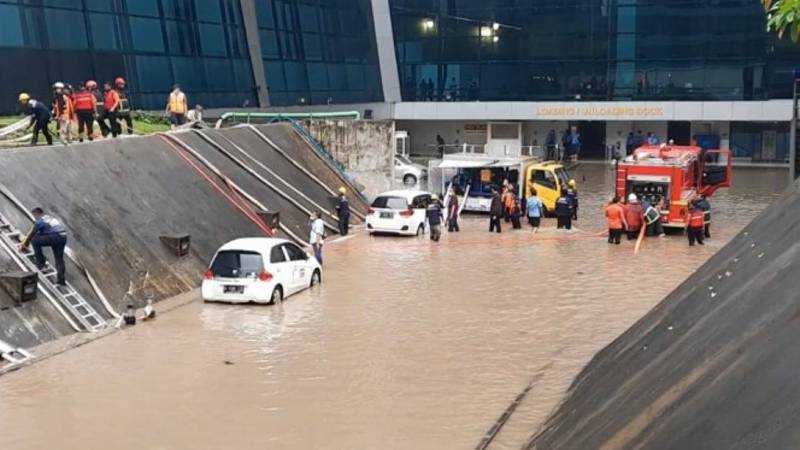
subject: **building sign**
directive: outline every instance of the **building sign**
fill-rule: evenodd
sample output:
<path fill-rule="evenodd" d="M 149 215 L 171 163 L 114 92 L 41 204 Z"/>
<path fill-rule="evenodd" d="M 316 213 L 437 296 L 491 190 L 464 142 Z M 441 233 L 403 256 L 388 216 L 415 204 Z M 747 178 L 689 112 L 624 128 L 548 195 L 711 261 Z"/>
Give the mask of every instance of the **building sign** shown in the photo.
<path fill-rule="evenodd" d="M 487 134 L 487 124 L 483 123 L 466 123 L 464 126 L 464 132 L 467 134 Z"/>
<path fill-rule="evenodd" d="M 562 120 L 633 120 L 665 119 L 665 112 L 663 106 L 652 106 L 631 104 L 613 105 L 584 105 L 576 104 L 575 106 L 559 104 L 561 105 L 548 105 L 538 106 L 536 112 L 536 116 L 541 119 Z"/>

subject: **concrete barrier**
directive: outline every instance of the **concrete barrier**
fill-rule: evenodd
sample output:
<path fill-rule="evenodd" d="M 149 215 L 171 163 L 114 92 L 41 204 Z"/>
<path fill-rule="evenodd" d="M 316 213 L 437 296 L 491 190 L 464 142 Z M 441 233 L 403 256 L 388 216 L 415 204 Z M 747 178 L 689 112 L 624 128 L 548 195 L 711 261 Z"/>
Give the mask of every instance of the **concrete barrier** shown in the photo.
<path fill-rule="evenodd" d="M 671 449 L 701 449 L 798 448 L 797 430 L 800 425 L 800 390 L 796 376 L 800 359 L 800 304 L 797 299 L 800 276 L 800 190 L 795 186 L 757 218 L 677 289 L 629 330 L 596 355 L 574 381 L 563 403 L 527 445 L 532 449 L 623 449 L 634 448 Z"/>

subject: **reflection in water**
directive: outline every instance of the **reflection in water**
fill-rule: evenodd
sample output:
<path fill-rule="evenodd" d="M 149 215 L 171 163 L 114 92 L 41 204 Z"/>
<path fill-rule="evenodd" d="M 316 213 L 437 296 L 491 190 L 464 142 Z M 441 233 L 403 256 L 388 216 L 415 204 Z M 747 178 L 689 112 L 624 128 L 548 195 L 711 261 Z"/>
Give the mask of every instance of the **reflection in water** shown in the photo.
<path fill-rule="evenodd" d="M 772 199 L 785 177 L 785 172 L 737 171 L 735 188 L 715 196 L 714 237 L 705 248 L 689 248 L 682 236 L 647 240 L 640 255 L 633 259 L 631 243 L 609 247 L 597 233 L 602 229 L 601 204 L 610 195 L 613 178 L 603 166 L 589 166 L 577 173 L 582 193 L 579 232 L 562 233 L 549 228 L 534 237 L 528 230 L 497 235 L 486 233 L 487 220 L 479 215 L 465 218 L 462 234 L 446 234 L 438 245 L 423 238 L 359 237 L 327 247 L 325 282 L 315 290 L 294 296 L 279 306 L 190 305 L 133 328 L 0 378 L 0 448 L 164 449 L 363 448 L 471 448 L 534 374 L 549 367 L 493 444 L 493 448 L 518 448 L 556 405 L 572 379 L 592 355 L 626 329 L 718 249 Z"/>

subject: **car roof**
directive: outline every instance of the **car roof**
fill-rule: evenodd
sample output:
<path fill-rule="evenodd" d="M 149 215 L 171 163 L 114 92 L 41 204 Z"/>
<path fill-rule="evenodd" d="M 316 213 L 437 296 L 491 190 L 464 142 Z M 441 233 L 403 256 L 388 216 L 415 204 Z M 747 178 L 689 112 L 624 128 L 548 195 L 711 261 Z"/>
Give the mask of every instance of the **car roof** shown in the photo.
<path fill-rule="evenodd" d="M 241 238 L 229 242 L 220 247 L 218 251 L 233 250 L 238 250 L 264 252 L 269 250 L 276 245 L 291 242 L 286 239 L 279 238 L 257 237 L 252 237 L 248 238 Z"/>
<path fill-rule="evenodd" d="M 420 195 L 431 195 L 431 193 L 426 191 L 418 190 L 395 190 L 391 191 L 383 192 L 375 197 L 387 197 L 385 196 L 394 197 L 400 197 L 405 198 L 409 201 L 416 197 Z"/>

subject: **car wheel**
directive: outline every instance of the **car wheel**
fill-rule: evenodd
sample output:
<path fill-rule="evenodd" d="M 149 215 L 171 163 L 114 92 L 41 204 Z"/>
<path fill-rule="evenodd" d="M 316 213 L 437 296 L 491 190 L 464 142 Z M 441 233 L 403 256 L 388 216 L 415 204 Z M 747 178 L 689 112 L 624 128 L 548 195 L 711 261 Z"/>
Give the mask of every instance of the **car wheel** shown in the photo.
<path fill-rule="evenodd" d="M 280 286 L 276 286 L 273 291 L 271 296 L 270 303 L 271 304 L 278 304 L 282 302 L 283 300 L 283 292 L 281 287 Z"/>
<path fill-rule="evenodd" d="M 321 275 L 319 270 L 314 270 L 310 282 L 310 287 L 312 288 L 320 284 L 321 282 Z"/>
<path fill-rule="evenodd" d="M 417 177 L 411 174 L 408 174 L 404 176 L 403 181 L 406 186 L 413 186 L 417 184 Z"/>
<path fill-rule="evenodd" d="M 422 224 L 420 224 L 417 229 L 416 234 L 417 237 L 422 236 L 420 235 L 424 234 L 424 225 Z"/>

